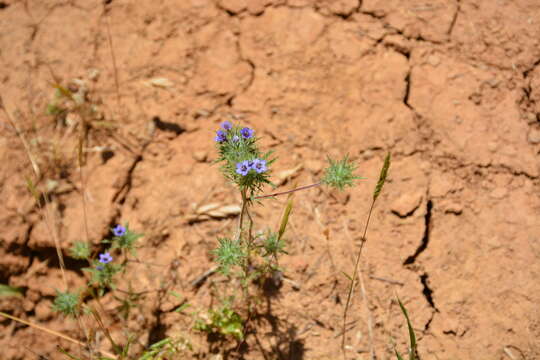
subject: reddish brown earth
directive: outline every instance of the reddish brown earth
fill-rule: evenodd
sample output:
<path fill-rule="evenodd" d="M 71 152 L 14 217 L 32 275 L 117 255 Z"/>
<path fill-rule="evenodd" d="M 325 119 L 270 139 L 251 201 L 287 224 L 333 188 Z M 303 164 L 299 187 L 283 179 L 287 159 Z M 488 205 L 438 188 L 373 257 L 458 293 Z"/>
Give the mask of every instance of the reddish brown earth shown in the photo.
<path fill-rule="evenodd" d="M 540 359 L 540 2 L 521 0 L 404 0 L 286 0 L 26 1 L 0 0 L 0 91 L 5 108 L 21 130 L 41 172 L 37 187 L 50 190 L 52 227 L 26 186 L 26 178 L 34 178 L 24 145 L 1 112 L 0 145 L 0 283 L 25 288 L 25 297 L 0 299 L 0 310 L 82 340 L 78 324 L 49 310 L 56 290 L 64 288 L 50 231 L 57 231 L 63 250 L 87 236 L 97 244 L 113 224 L 126 221 L 145 234 L 143 246 L 118 287 L 146 292 L 126 322 L 118 316 L 119 302 L 106 295 L 104 321 L 118 341 L 125 342 L 124 328 L 138 336 L 134 351 L 165 336 L 184 336 L 194 349 L 178 358 L 221 359 L 339 359 L 340 331 L 348 280 L 340 272 L 351 273 L 374 186 L 386 152 L 394 155 L 388 181 L 375 208 L 361 265 L 364 293 L 358 287 L 349 318 L 353 324 L 347 334 L 347 359 L 370 359 L 372 347 L 377 359 L 391 359 L 393 341 L 405 352 L 407 330 L 396 300 L 397 293 L 406 305 L 419 338 L 420 359 Z M 318 188 L 298 193 L 287 237 L 289 254 L 280 259 L 287 278 L 277 296 L 262 302 L 240 354 L 234 341 L 210 344 L 201 333 L 191 330 L 192 316 L 172 312 L 180 300 L 165 294 L 172 289 L 192 303 L 192 310 L 204 310 L 237 287 L 216 273 L 195 291 L 189 283 L 213 266 L 211 251 L 220 237 L 232 233 L 235 218 L 190 221 L 196 208 L 207 204 L 238 205 L 240 197 L 212 163 L 216 156 L 212 137 L 220 122 L 227 119 L 254 127 L 263 147 L 276 150 L 275 175 L 300 166 L 293 179 L 278 187 L 281 191 L 319 180 L 326 156 L 348 155 L 359 164 L 359 174 L 368 178 L 345 195 Z M 54 93 L 54 75 L 67 85 L 80 78 L 79 89 L 87 89 L 86 100 L 95 110 L 86 148 L 89 162 L 83 169 L 83 187 L 76 160 L 79 116 L 68 110 L 68 126 L 59 125 L 44 112 Z M 55 346 L 70 344 L 38 330 L 4 319 L 0 320 L 0 359 L 62 359 Z M 280 199 L 255 208 L 256 231 L 277 226 L 286 199 Z M 67 258 L 67 277 L 72 290 L 84 285 L 80 262 Z M 108 33 L 108 23 L 116 65 L 117 89 Z M 98 328 L 90 318 L 85 318 L 87 328 Z M 103 349 L 109 345 L 98 330 Z"/>

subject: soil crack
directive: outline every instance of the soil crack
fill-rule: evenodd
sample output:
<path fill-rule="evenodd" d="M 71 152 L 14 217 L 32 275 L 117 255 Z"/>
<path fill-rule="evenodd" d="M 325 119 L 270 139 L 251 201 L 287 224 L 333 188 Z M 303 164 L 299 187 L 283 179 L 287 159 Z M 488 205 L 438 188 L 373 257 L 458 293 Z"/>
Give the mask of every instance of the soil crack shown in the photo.
<path fill-rule="evenodd" d="M 429 275 L 426 272 L 419 277 L 424 288 L 423 289 L 423 294 L 428 302 L 432 308 L 436 309 L 433 298 L 433 290 L 429 287 L 428 282 Z"/>
<path fill-rule="evenodd" d="M 425 229 L 423 237 L 420 245 L 417 249 L 414 254 L 408 257 L 403 263 L 403 265 L 407 265 L 414 264 L 417 258 L 427 247 L 429 243 L 430 237 L 429 239 L 430 234 L 431 222 L 431 214 L 433 205 L 432 200 L 427 200 L 427 209 L 425 217 Z"/>
<path fill-rule="evenodd" d="M 410 79 L 411 71 L 409 67 L 409 70 L 405 78 L 405 82 L 406 84 L 404 97 L 403 101 L 404 103 L 409 109 L 414 110 L 410 104 L 409 103 L 410 85 L 411 81 Z"/>

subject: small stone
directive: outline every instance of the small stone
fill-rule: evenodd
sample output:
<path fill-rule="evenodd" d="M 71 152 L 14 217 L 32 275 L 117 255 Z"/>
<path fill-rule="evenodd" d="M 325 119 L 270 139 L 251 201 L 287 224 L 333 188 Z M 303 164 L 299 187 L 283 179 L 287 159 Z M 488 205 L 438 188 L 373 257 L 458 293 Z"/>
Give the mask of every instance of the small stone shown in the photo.
<path fill-rule="evenodd" d="M 488 149 L 492 152 L 495 152 L 497 150 L 498 146 L 497 142 L 493 141 L 490 141 L 487 145 Z"/>
<path fill-rule="evenodd" d="M 540 143 L 540 129 L 534 128 L 533 128 L 529 131 L 527 140 L 532 144 L 536 144 Z"/>
<path fill-rule="evenodd" d="M 89 68 L 88 74 L 88 78 L 93 81 L 96 81 L 98 78 L 100 74 L 100 71 L 98 69 L 94 68 L 90 69 Z"/>
<path fill-rule="evenodd" d="M 409 193 L 403 194 L 393 203 L 391 207 L 391 211 L 395 214 L 401 217 L 411 216 L 419 206 L 424 196 L 419 192 L 413 194 Z"/>
<path fill-rule="evenodd" d="M 498 83 L 499 85 L 499 80 L 496 78 L 495 77 L 488 79 L 486 82 L 489 86 L 493 88 L 497 87 Z"/>
<path fill-rule="evenodd" d="M 537 120 L 537 115 L 534 113 L 530 112 L 526 114 L 526 119 L 529 125 L 530 124 L 534 124 Z"/>
<path fill-rule="evenodd" d="M 204 162 L 207 160 L 207 156 L 208 156 L 207 152 L 203 151 L 195 151 L 192 155 L 195 160 L 199 162 Z"/>
<path fill-rule="evenodd" d="M 374 153 L 373 151 L 368 149 L 369 150 L 364 151 L 361 155 L 364 160 L 369 160 L 374 157 Z"/>
<path fill-rule="evenodd" d="M 435 67 L 437 67 L 440 63 L 441 61 L 439 57 L 435 55 L 430 55 L 427 60 L 429 64 Z"/>
<path fill-rule="evenodd" d="M 452 202 L 448 204 L 447 204 L 445 208 L 445 212 L 457 215 L 459 215 L 461 214 L 463 210 L 463 206 L 461 204 Z"/>

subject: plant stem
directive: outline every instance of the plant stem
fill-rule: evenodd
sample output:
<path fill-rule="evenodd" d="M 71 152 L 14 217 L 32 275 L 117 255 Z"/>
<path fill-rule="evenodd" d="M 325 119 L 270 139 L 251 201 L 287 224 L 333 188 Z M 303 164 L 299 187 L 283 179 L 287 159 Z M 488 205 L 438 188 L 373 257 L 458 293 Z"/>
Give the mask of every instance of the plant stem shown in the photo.
<path fill-rule="evenodd" d="M 349 288 L 347 299 L 343 316 L 342 335 L 342 350 L 345 357 L 345 344 L 346 326 L 347 314 L 350 304 L 354 287 L 354 284 L 356 280 L 358 270 L 359 262 L 361 257 L 363 246 L 366 241 L 366 236 L 373 208 L 375 203 L 375 199 L 373 199 L 369 211 L 361 242 L 359 251 L 357 255 L 354 270 Z"/>
<path fill-rule="evenodd" d="M 242 206 L 239 220 L 238 229 L 238 240 L 241 239 L 243 225 L 244 215 L 247 207 L 246 190 L 247 189 L 242 189 L 241 192 L 242 202 Z"/>
<path fill-rule="evenodd" d="M 238 241 L 241 241 L 244 249 L 246 250 L 246 257 L 243 261 L 243 274 L 242 285 L 244 296 L 245 301 L 249 309 L 249 297 L 247 281 L 250 264 L 250 259 L 249 242 L 242 241 L 243 240 L 243 232 L 244 218 L 246 214 L 249 216 L 248 209 L 248 203 L 249 201 L 247 197 L 247 188 L 243 188 L 245 189 L 241 189 L 242 205 L 239 222 L 238 229 Z M 251 232 L 251 224 L 250 228 L 249 232 Z"/>
<path fill-rule="evenodd" d="M 263 195 L 254 197 L 254 199 L 260 199 L 282 195 L 289 194 L 298 191 L 303 190 L 322 185 L 322 182 L 318 182 L 313 184 L 304 186 L 290 190 L 282 192 L 279 192 L 267 195 Z"/>

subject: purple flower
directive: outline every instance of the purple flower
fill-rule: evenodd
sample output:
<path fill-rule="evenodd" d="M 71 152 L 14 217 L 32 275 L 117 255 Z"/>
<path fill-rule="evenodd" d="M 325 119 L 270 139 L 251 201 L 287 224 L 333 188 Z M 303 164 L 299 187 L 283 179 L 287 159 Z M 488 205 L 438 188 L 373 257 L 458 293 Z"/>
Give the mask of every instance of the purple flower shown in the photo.
<path fill-rule="evenodd" d="M 267 171 L 266 160 L 260 159 L 255 159 L 254 161 L 253 159 L 253 164 L 251 168 L 255 170 L 258 174 L 263 173 Z"/>
<path fill-rule="evenodd" d="M 246 139 L 252 138 L 254 134 L 254 131 L 252 129 L 245 127 L 246 128 L 242 128 L 240 132 L 242 136 Z"/>
<path fill-rule="evenodd" d="M 126 228 L 120 225 L 115 225 L 117 226 L 113 228 L 113 232 L 115 236 L 119 237 L 124 235 L 126 232 Z"/>
<path fill-rule="evenodd" d="M 232 139 L 233 142 L 238 142 L 240 140 L 239 136 L 235 135 L 234 135 Z"/>
<path fill-rule="evenodd" d="M 110 253 L 106 252 L 102 254 L 99 254 L 99 262 L 103 264 L 106 264 L 112 261 L 113 259 Z"/>
<path fill-rule="evenodd" d="M 246 161 L 238 162 L 236 165 L 236 173 L 237 173 L 243 176 L 246 176 L 251 169 L 250 165 L 249 167 L 249 163 L 246 159 Z"/>
<path fill-rule="evenodd" d="M 232 125 L 229 121 L 225 121 L 221 124 L 221 128 L 225 130 L 226 131 L 228 131 L 232 129 Z"/>
<path fill-rule="evenodd" d="M 218 129 L 217 134 L 215 138 L 215 141 L 219 143 L 225 142 L 227 140 L 225 132 L 223 130 L 219 130 Z"/>

